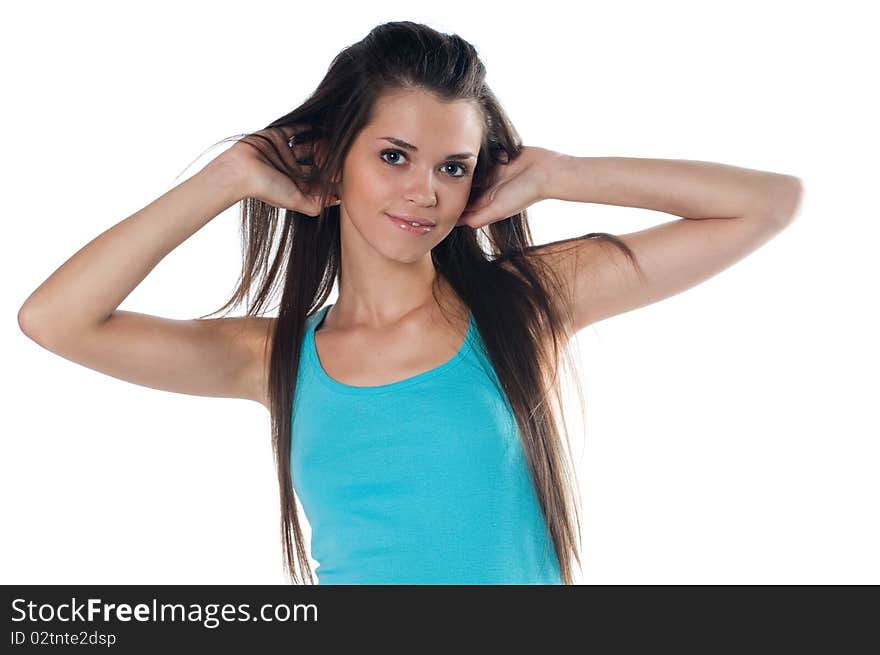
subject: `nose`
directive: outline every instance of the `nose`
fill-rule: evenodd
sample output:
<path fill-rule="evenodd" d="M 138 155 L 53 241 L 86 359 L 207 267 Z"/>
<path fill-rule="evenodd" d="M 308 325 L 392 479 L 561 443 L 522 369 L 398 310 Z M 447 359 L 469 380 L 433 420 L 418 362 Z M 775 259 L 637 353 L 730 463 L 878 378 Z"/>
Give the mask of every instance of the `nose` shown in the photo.
<path fill-rule="evenodd" d="M 435 192 L 433 188 L 433 172 L 429 169 L 426 173 L 415 168 L 413 173 L 410 177 L 406 193 L 408 200 L 421 207 L 431 207 L 435 205 L 437 201 Z"/>

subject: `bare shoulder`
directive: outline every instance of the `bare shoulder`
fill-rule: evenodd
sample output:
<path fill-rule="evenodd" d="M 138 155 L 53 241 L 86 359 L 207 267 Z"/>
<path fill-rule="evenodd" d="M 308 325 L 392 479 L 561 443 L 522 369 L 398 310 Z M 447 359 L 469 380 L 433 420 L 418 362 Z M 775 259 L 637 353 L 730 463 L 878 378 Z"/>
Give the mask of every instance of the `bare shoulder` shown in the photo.
<path fill-rule="evenodd" d="M 236 327 L 238 332 L 235 338 L 239 339 L 248 354 L 248 364 L 244 372 L 244 387 L 247 391 L 248 397 L 269 409 L 268 378 L 271 355 L 271 342 L 277 321 L 276 317 L 265 317 L 247 316 Z"/>

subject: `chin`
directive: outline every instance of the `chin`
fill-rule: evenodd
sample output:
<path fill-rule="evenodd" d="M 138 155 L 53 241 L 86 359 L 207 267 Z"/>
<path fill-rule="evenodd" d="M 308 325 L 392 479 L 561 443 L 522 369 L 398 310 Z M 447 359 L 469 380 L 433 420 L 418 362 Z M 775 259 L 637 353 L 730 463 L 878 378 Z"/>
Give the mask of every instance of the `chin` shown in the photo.
<path fill-rule="evenodd" d="M 399 253 L 395 255 L 387 255 L 389 258 L 402 264 L 416 264 L 422 261 L 426 256 L 430 257 L 431 247 L 421 250 L 410 250 L 410 252 L 404 253 Z"/>

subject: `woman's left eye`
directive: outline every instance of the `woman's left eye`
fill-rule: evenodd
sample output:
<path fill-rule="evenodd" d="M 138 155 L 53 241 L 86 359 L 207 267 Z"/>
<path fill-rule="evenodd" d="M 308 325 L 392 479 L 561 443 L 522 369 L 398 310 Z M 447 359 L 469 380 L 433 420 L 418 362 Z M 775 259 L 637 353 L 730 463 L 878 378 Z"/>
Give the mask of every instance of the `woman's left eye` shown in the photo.
<path fill-rule="evenodd" d="M 396 166 L 396 163 L 390 162 L 388 160 L 384 159 L 385 155 L 397 155 L 405 157 L 405 153 L 403 151 L 392 149 L 384 150 L 380 153 L 380 157 L 387 163 L 391 164 L 392 166 Z M 468 173 L 468 168 L 465 166 L 457 162 L 448 162 L 443 165 L 446 166 L 454 166 L 461 170 L 461 173 L 457 175 L 451 175 L 451 177 L 466 177 Z"/>

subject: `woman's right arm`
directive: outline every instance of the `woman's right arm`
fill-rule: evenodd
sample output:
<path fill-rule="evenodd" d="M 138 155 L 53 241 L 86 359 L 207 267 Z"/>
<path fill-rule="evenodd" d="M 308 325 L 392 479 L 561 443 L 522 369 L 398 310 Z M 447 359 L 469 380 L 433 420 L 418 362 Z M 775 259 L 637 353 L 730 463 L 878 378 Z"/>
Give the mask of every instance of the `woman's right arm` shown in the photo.
<path fill-rule="evenodd" d="M 306 195 L 259 150 L 244 139 L 209 163 L 204 169 L 88 243 L 61 266 L 29 296 L 17 315 L 22 332 L 45 348 L 69 360 L 132 383 L 185 394 L 252 399 L 268 407 L 267 390 L 268 353 L 265 349 L 275 318 L 249 316 L 212 319 L 177 320 L 120 310 L 116 308 L 165 256 L 220 213 L 244 198 L 254 198 L 276 206 L 317 216 L 320 208 L 319 197 Z M 274 142 L 287 168 L 298 165 L 286 143 L 293 132 L 290 128 L 268 128 L 260 133 Z"/>
<path fill-rule="evenodd" d="M 244 317 L 202 320 L 177 320 L 120 310 L 116 308 L 165 256 L 220 213 L 242 199 L 241 177 L 223 161 L 213 160 L 204 169 L 89 242 L 62 265 L 30 295 L 18 313 L 21 331 L 45 348 L 69 360 L 132 383 L 175 392 L 205 396 L 244 397 L 262 402 L 255 356 L 257 334 L 267 337 L 270 318 Z"/>
<path fill-rule="evenodd" d="M 116 308 L 165 256 L 219 214 L 245 197 L 254 197 L 277 206 L 317 214 L 317 198 L 302 195 L 291 179 L 270 165 L 256 149 L 242 141 L 208 164 L 204 169 L 89 242 L 62 265 L 31 294 L 20 309 L 18 319 L 21 330 L 41 346 L 69 360 L 129 382 L 158 389 L 193 395 L 254 399 L 268 408 L 267 389 L 268 353 L 264 352 L 275 319 L 270 317 L 237 317 L 213 319 L 177 320 L 120 310 Z M 264 134 L 282 144 L 290 134 L 275 128 Z"/>

